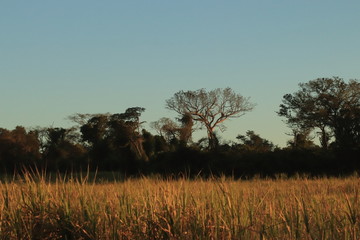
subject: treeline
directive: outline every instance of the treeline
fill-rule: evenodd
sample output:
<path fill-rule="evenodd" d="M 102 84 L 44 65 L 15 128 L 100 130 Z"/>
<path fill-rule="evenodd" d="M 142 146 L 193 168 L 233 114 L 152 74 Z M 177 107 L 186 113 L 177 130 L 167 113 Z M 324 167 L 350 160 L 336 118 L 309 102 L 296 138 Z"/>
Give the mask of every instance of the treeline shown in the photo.
<path fill-rule="evenodd" d="M 116 171 L 128 176 L 143 174 L 157 174 L 177 176 L 185 174 L 191 176 L 231 175 L 235 177 L 274 176 L 281 173 L 286 174 L 335 175 L 351 173 L 360 170 L 360 84 L 354 79 L 347 83 L 339 78 L 326 79 L 322 78 L 300 84 L 300 91 L 285 95 L 277 115 L 284 117 L 293 134 L 286 148 L 280 148 L 252 131 L 247 131 L 245 135 L 240 135 L 230 143 L 219 142 L 215 129 L 219 128 L 224 130 L 224 121 L 233 117 L 239 117 L 256 106 L 247 99 L 233 92 L 230 88 L 213 90 L 208 92 L 203 89 L 195 91 L 179 92 L 166 102 L 166 106 L 180 114 L 176 121 L 164 117 L 150 124 L 156 134 L 144 129 L 141 115 L 146 109 L 139 107 L 128 108 L 124 113 L 110 114 L 76 114 L 69 117 L 76 125 L 72 128 L 59 128 L 55 127 L 27 129 L 20 126 L 12 130 L 0 129 L 0 171 L 4 173 L 20 172 L 25 168 L 30 168 L 55 172 L 75 172 L 88 170 L 95 171 Z M 200 127 L 207 129 L 207 137 L 194 142 L 191 134 Z M 319 135 L 320 146 L 316 145 L 313 140 Z"/>

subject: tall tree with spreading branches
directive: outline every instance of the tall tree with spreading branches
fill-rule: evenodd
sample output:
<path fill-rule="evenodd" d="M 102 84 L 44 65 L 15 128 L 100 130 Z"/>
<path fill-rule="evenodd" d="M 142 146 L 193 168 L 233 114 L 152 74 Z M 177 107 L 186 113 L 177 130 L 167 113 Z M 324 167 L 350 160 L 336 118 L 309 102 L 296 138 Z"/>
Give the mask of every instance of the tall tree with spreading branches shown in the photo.
<path fill-rule="evenodd" d="M 214 132 L 216 127 L 220 128 L 221 132 L 225 130 L 223 123 L 226 120 L 232 118 L 237 118 L 252 110 L 255 105 L 249 101 L 249 98 L 246 98 L 241 95 L 236 93 L 230 88 L 222 89 L 218 88 L 214 90 L 208 91 L 201 89 L 194 91 L 180 91 L 174 94 L 174 96 L 166 101 L 166 107 L 171 110 L 173 110 L 182 116 L 187 114 L 191 116 L 194 121 L 202 124 L 206 128 L 208 137 L 209 147 L 211 149 L 215 149 L 218 145 L 218 140 Z"/>

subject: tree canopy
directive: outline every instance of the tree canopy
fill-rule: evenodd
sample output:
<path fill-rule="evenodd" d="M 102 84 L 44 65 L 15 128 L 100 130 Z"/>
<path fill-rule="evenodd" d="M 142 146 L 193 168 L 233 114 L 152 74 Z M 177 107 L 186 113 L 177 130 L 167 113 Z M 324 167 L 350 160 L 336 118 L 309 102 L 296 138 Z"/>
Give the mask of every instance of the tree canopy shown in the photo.
<path fill-rule="evenodd" d="M 300 90 L 292 94 L 285 94 L 283 98 L 278 115 L 285 117 L 287 123 L 291 128 L 306 129 L 318 129 L 320 136 L 320 142 L 323 148 L 327 148 L 331 137 L 335 137 L 335 144 L 339 147 L 352 147 L 359 146 L 360 142 L 360 83 L 356 80 L 351 80 L 347 83 L 341 78 L 336 77 L 332 78 L 321 78 L 304 83 L 299 84 Z"/>
<path fill-rule="evenodd" d="M 214 149 L 218 145 L 218 141 L 214 131 L 217 126 L 223 131 L 225 128 L 223 124 L 224 121 L 230 118 L 237 118 L 252 110 L 255 105 L 249 101 L 249 98 L 246 98 L 241 95 L 236 93 L 230 88 L 222 89 L 218 88 L 207 92 L 205 89 L 201 89 L 194 91 L 180 91 L 174 94 L 174 96 L 166 101 L 166 106 L 167 108 L 176 112 L 181 115 L 189 114 L 195 122 L 199 122 L 206 128 L 207 132 L 210 149 Z"/>
<path fill-rule="evenodd" d="M 237 146 L 240 150 L 258 152 L 268 152 L 272 151 L 275 147 L 274 144 L 270 141 L 261 137 L 253 131 L 252 130 L 248 130 L 245 135 L 238 135 L 236 138 L 240 141 L 240 145 L 238 146 Z"/>
<path fill-rule="evenodd" d="M 354 79 L 347 82 L 336 77 L 334 78 L 322 78 L 299 84 L 300 89 L 294 93 L 284 95 L 278 114 L 286 119 L 286 123 L 291 127 L 293 139 L 288 141 L 288 147 L 280 148 L 254 131 L 248 131 L 243 135 L 237 135 L 237 142 L 227 140 L 216 134 L 216 129 L 225 130 L 224 122 L 228 119 L 237 118 L 254 109 L 254 104 L 244 97 L 229 88 L 208 91 L 201 89 L 194 91 L 179 91 L 166 101 L 166 107 L 180 114 L 174 120 L 164 117 L 149 125 L 158 132 L 154 134 L 144 128 L 141 116 L 145 109 L 141 107 L 132 107 L 121 113 L 75 114 L 68 118 L 77 124 L 68 128 L 56 127 L 38 127 L 28 130 L 20 126 L 12 130 L 0 129 L 0 173 L 20 172 L 24 169 L 37 169 L 47 172 L 74 172 L 86 170 L 115 171 L 127 176 L 134 176 L 158 174 L 169 176 L 181 176 L 185 174 L 189 176 L 217 176 L 226 175 L 247 177 L 256 174 L 264 176 L 274 176 L 279 173 L 294 174 L 298 173 L 321 174 L 344 174 L 360 170 L 360 83 Z M 207 130 L 207 136 L 197 141 L 192 139 L 192 133 L 200 127 Z M 321 148 L 312 141 L 316 135 L 320 135 Z M 267 126 L 268 122 L 265 118 L 262 123 Z"/>

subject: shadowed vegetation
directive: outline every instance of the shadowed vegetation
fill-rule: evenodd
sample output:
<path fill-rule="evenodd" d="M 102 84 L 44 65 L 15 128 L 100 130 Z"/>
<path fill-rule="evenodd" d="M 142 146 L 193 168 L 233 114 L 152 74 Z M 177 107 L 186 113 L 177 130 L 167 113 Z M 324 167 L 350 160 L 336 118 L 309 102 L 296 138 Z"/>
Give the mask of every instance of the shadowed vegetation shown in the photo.
<path fill-rule="evenodd" d="M 288 147 L 280 148 L 254 131 L 240 132 L 234 141 L 221 141 L 221 134 L 215 130 L 226 131 L 225 123 L 228 119 L 240 117 L 253 109 L 255 105 L 246 98 L 229 88 L 212 90 L 180 91 L 166 101 L 166 107 L 179 114 L 175 120 L 165 117 L 149 124 L 156 132 L 155 134 L 145 129 L 141 114 L 146 110 L 141 107 L 131 107 L 121 113 L 83 114 L 76 113 L 68 118 L 76 125 L 69 128 L 54 127 L 27 129 L 20 126 L 12 130 L 0 129 L 0 172 L 9 174 L 20 173 L 23 168 L 35 168 L 48 172 L 79 172 L 88 169 L 92 170 L 117 172 L 124 176 L 133 176 L 159 174 L 165 176 L 178 176 L 185 173 L 190 177 L 201 175 L 202 177 L 228 175 L 237 178 L 250 177 L 257 174 L 263 177 L 271 177 L 283 173 L 289 175 L 306 173 L 312 176 L 337 176 L 351 173 L 360 170 L 360 86 L 358 80 L 351 80 L 347 82 L 340 78 L 322 78 L 299 84 L 300 90 L 292 94 L 285 94 L 277 114 L 284 118 L 292 132 L 293 138 L 288 141 Z M 205 129 L 208 136 L 197 141 L 192 138 L 193 132 L 200 129 Z M 312 140 L 319 135 L 320 147 Z"/>

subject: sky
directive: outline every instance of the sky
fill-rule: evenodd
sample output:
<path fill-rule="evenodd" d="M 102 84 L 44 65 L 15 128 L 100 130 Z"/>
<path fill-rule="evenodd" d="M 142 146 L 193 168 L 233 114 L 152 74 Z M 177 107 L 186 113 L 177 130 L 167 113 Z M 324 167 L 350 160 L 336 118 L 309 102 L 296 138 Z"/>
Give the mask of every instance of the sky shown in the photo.
<path fill-rule="evenodd" d="M 181 90 L 213 89 L 229 87 L 256 104 L 255 109 L 242 117 L 224 122 L 228 129 L 220 134 L 223 141 L 236 141 L 236 136 L 250 130 L 280 146 L 285 146 L 290 137 L 285 134 L 290 132 L 283 120 L 277 114 L 283 94 L 297 92 L 299 83 L 322 77 L 338 76 L 345 79 L 360 79 L 360 1 L 306 0 L 298 1 L 282 0 L 270 1 L 166 0 L 139 1 L 51 0 L 0 0 L 0 128 L 12 129 L 19 125 L 29 128 L 38 126 L 45 127 L 69 127 L 73 125 L 66 117 L 76 113 L 120 113 L 131 107 L 139 106 L 146 109 L 142 116 L 145 129 L 150 130 L 149 123 L 164 117 L 176 118 L 177 114 L 165 108 L 165 101 Z M 201 137 L 206 135 L 200 132 L 196 136 Z"/>

